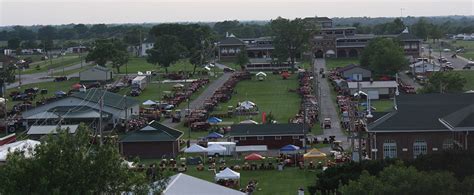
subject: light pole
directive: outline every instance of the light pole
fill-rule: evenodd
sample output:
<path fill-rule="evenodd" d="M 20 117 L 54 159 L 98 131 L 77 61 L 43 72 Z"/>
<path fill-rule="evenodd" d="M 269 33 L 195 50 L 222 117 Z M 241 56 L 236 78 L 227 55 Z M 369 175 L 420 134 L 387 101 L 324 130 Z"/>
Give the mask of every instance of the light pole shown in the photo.
<path fill-rule="evenodd" d="M 368 115 L 367 113 L 366 118 L 371 118 L 374 116 L 371 113 L 371 106 L 370 104 L 371 102 L 368 94 L 362 91 L 359 91 L 353 95 L 356 97 L 359 97 L 361 94 L 366 96 L 367 100 L 367 111 Z"/>

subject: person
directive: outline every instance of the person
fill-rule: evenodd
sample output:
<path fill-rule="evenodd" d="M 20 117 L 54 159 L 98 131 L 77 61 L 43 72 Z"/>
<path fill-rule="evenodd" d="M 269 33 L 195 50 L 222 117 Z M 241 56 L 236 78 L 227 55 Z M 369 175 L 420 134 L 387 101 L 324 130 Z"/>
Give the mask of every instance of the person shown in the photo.
<path fill-rule="evenodd" d="M 304 191 L 303 187 L 300 187 L 298 190 L 298 195 L 304 195 L 305 194 Z"/>

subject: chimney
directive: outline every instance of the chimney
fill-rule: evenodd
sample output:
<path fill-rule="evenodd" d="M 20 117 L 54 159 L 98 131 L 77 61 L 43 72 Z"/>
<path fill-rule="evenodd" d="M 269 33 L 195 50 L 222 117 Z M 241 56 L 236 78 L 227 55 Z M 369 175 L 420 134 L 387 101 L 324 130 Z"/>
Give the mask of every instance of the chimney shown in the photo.
<path fill-rule="evenodd" d="M 226 36 L 224 37 L 229 37 L 229 32 L 226 32 Z"/>

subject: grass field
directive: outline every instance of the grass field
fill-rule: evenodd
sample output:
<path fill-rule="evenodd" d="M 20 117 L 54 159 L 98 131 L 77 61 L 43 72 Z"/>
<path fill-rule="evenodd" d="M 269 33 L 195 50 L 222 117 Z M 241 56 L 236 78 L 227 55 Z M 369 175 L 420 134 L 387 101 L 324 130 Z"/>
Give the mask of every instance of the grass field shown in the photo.
<path fill-rule="evenodd" d="M 376 108 L 376 112 L 385 112 L 393 110 L 393 100 L 388 99 L 385 99 L 381 100 L 372 100 L 371 102 L 371 106 Z"/>
<path fill-rule="evenodd" d="M 294 195 L 300 187 L 303 187 L 306 193 L 304 194 L 309 194 L 307 187 L 314 184 L 316 180 L 316 175 L 320 170 L 300 170 L 299 168 L 291 167 L 285 167 L 283 171 L 271 170 L 265 170 L 247 171 L 242 170 L 238 171 L 241 177 L 240 182 L 242 189 L 251 180 L 258 180 L 257 190 L 253 193 L 256 195 Z M 214 183 L 215 172 L 207 169 L 207 164 L 204 171 L 197 171 L 195 165 L 188 165 L 188 170 L 184 173 L 192 176 L 209 181 Z M 242 159 L 238 159 L 227 157 L 225 157 L 226 165 L 230 166 L 238 164 L 241 165 L 244 163 Z M 159 164 L 159 160 L 143 160 L 142 162 L 146 164 L 155 163 Z M 274 159 L 266 159 L 265 161 L 256 161 L 255 163 L 258 165 L 263 162 L 267 164 L 271 161 L 274 162 Z"/>
<path fill-rule="evenodd" d="M 71 66 L 80 63 L 80 59 L 79 56 L 75 55 L 69 55 L 61 57 L 53 59 L 52 60 L 52 64 L 50 60 L 41 61 L 39 62 L 30 64 L 30 68 L 22 72 L 22 74 L 31 74 L 41 72 L 45 72 L 51 69 L 56 69 Z M 40 68 L 38 69 L 35 67 L 39 66 Z"/>
<path fill-rule="evenodd" d="M 228 103 L 219 104 L 215 112 L 220 113 L 228 112 L 227 111 L 228 106 L 236 106 L 238 102 L 247 101 L 251 101 L 257 104 L 260 112 L 272 113 L 276 120 L 280 123 L 287 123 L 289 119 L 295 116 L 299 109 L 301 98 L 297 93 L 287 91 L 290 89 L 296 90 L 298 86 L 297 76 L 293 75 L 287 80 L 283 80 L 280 76 L 269 73 L 265 81 L 259 81 L 254 77 L 250 80 L 245 80 L 238 83 L 234 91 L 236 92 Z M 232 121 L 237 123 L 248 118 L 244 116 L 236 117 L 230 119 L 224 119 L 224 121 Z M 256 115 L 251 119 L 261 123 L 261 115 Z"/>
<path fill-rule="evenodd" d="M 333 69 L 338 67 L 342 67 L 346 66 L 350 64 L 359 64 L 359 59 L 357 58 L 340 58 L 336 59 L 332 58 L 328 58 L 327 60 L 326 58 L 326 67 L 329 69 Z"/>
<path fill-rule="evenodd" d="M 462 56 L 468 59 L 474 59 L 474 41 L 469 41 L 455 40 L 457 41 L 452 41 L 449 43 L 457 48 L 462 47 L 464 47 L 465 51 L 466 52 L 459 54 Z M 454 47 L 453 49 L 455 49 Z"/>

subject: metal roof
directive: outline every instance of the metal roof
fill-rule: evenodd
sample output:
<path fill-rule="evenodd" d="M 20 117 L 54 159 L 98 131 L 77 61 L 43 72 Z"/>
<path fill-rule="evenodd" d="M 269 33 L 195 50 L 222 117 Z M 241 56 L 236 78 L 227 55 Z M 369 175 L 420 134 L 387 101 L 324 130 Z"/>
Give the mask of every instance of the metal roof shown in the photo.
<path fill-rule="evenodd" d="M 232 125 L 231 127 L 230 136 L 263 136 L 272 135 L 270 136 L 279 135 L 299 135 L 304 134 L 303 125 L 304 124 L 295 124 L 292 123 L 288 124 L 240 124 Z"/>
<path fill-rule="evenodd" d="M 374 82 L 366 81 L 362 81 L 362 82 L 348 82 L 348 85 L 349 89 L 357 89 L 358 87 L 358 83 L 361 87 L 362 88 L 394 88 L 398 86 L 398 83 L 395 81 L 372 81 Z"/>
<path fill-rule="evenodd" d="M 52 134 L 56 134 L 59 127 L 60 126 L 54 125 L 39 125 L 35 126 L 31 126 L 27 133 L 29 135 L 39 135 Z M 74 134 L 78 128 L 80 126 L 78 125 L 61 125 L 61 129 L 64 130 L 68 129 L 69 133 Z"/>
<path fill-rule="evenodd" d="M 175 141 L 180 138 L 183 134 L 184 133 L 180 131 L 164 125 L 159 123 L 160 122 L 153 121 L 149 123 L 149 125 L 145 127 L 140 130 L 128 133 L 125 137 L 120 140 L 120 142 L 147 142 L 168 141 Z"/>

